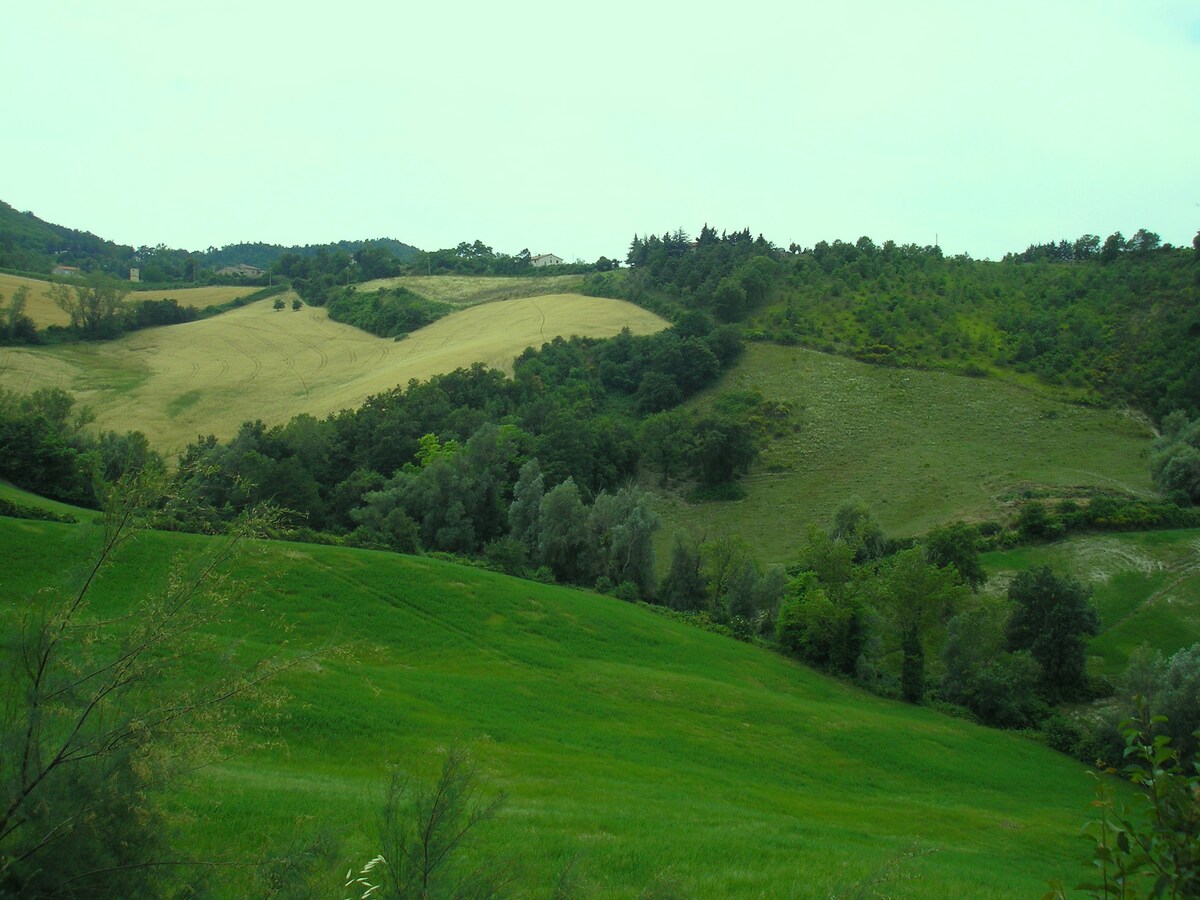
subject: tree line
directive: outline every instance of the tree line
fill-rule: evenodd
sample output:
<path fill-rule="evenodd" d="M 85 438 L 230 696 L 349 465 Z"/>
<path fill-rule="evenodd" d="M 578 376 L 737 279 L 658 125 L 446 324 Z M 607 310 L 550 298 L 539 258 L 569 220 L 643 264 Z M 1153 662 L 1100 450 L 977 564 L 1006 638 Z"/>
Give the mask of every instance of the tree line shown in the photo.
<path fill-rule="evenodd" d="M 1200 287 L 1200 234 L 1192 247 L 1173 247 L 1144 227 L 1127 240 L 1119 231 L 1102 240 L 1096 235 L 1034 245 L 999 262 L 977 261 L 964 254 L 947 259 L 938 246 L 879 244 L 865 236 L 852 243 L 838 240 L 782 249 L 747 230 L 719 234 L 706 224 L 695 241 L 683 230 L 633 238 L 624 271 L 591 274 L 585 281 L 586 292 L 626 299 L 672 317 L 697 308 L 723 321 L 740 323 L 747 338 L 797 344 L 878 364 L 943 369 L 980 377 L 1001 369 L 1030 374 L 1096 402 L 1123 402 L 1135 405 L 1157 421 L 1176 408 L 1191 416 L 1200 415 L 1200 358 L 1193 352 L 1200 325 L 1197 298 Z"/>

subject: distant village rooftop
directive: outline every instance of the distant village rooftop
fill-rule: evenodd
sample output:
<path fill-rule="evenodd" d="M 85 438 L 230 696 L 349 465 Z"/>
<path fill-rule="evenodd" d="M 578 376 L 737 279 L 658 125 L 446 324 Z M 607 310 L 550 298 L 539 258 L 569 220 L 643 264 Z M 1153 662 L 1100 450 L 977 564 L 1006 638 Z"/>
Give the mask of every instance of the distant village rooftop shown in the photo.
<path fill-rule="evenodd" d="M 552 265 L 562 265 L 563 259 L 553 254 L 540 254 L 531 258 L 531 264 L 535 267 L 540 267 Z"/>

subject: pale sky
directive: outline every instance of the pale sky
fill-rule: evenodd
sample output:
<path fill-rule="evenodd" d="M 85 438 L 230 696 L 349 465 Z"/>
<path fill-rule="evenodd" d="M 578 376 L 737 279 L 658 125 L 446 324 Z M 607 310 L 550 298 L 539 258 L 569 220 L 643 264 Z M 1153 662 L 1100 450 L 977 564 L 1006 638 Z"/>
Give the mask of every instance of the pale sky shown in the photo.
<path fill-rule="evenodd" d="M 1189 244 L 1200 226 L 1200 0 L 1038 0 L 1034 2 L 634 2 L 337 2 L 14 2 L 0 11 L 0 199 L 42 218 L 131 245 L 160 243 L 195 250 L 242 241 L 299 244 L 388 236 L 431 250 L 479 238 L 502 252 L 553 252 L 569 260 L 624 255 L 633 233 L 749 228 L 780 245 L 859 237 L 941 245 L 946 252 L 995 258 L 1033 242 L 1149 227 L 1171 243 Z"/>

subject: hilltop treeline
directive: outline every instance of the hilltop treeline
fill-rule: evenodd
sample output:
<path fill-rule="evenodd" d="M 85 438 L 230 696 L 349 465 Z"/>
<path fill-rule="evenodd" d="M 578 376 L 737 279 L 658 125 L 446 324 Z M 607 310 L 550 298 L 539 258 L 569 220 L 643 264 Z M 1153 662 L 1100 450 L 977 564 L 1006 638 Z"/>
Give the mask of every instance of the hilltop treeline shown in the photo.
<path fill-rule="evenodd" d="M 1195 416 L 1200 398 L 1200 307 L 1197 303 L 1198 253 L 1190 249 L 1135 249 L 1084 261 L 980 262 L 961 257 L 946 259 L 934 247 L 921 250 L 875 245 L 864 238 L 855 244 L 820 246 L 790 256 L 778 306 L 759 319 L 764 335 L 888 364 L 954 368 L 972 375 L 998 369 L 1034 374 L 1045 382 L 1084 391 L 1095 398 L 1129 402 L 1158 420 L 1176 408 Z"/>
<path fill-rule="evenodd" d="M 73 266 L 86 273 L 99 272 L 126 279 L 131 268 L 139 268 L 141 281 L 149 284 L 212 283 L 227 280 L 215 274 L 222 267 L 245 264 L 268 271 L 287 255 L 303 258 L 341 253 L 354 260 L 361 254 L 369 260 L 385 256 L 401 264 L 409 261 L 418 253 L 417 248 L 389 238 L 287 247 L 259 242 L 234 244 L 198 251 L 170 248 L 164 245 L 134 247 L 115 243 L 90 233 L 46 222 L 29 212 L 20 212 L 0 200 L 0 267 L 30 274 L 50 275 L 56 266 Z"/>
<path fill-rule="evenodd" d="M 1194 417 L 1200 410 L 1200 246 L 1174 249 L 1143 228 L 1127 241 L 1119 232 L 1103 240 L 1094 235 L 1037 245 L 994 262 L 944 256 L 939 247 L 877 243 L 868 238 L 781 249 L 747 230 L 719 234 L 705 225 L 695 241 L 682 231 L 632 238 L 625 271 L 591 275 L 585 282 L 587 292 L 632 300 L 669 315 L 688 309 L 704 310 L 720 320 L 745 324 L 747 337 L 801 345 L 878 364 L 941 368 L 981 377 L 996 371 L 1027 373 L 1098 402 L 1128 402 L 1158 420 L 1175 409 Z"/>

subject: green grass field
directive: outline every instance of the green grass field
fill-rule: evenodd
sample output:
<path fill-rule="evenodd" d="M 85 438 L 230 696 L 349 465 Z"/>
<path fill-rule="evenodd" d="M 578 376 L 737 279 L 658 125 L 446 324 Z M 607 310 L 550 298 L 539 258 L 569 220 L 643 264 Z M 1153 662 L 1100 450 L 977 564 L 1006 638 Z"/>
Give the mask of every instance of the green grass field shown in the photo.
<path fill-rule="evenodd" d="M 48 292 L 53 282 L 0 273 L 0 295 L 6 302 L 20 286 L 27 286 L 30 291 L 25 311 L 39 329 L 52 325 L 66 326 L 70 324 L 70 317 L 61 309 L 55 305 Z M 203 286 L 199 287 L 135 292 L 126 297 L 127 301 L 175 299 L 181 307 L 191 306 L 200 309 L 223 304 L 255 292 L 261 288 L 232 286 Z"/>
<path fill-rule="evenodd" d="M 791 433 L 773 439 L 742 484 L 748 496 L 735 502 L 689 504 L 676 494 L 659 503 L 665 520 L 659 557 L 665 558 L 672 530 L 684 528 L 709 537 L 725 529 L 746 539 L 765 562 L 792 562 L 809 523 L 827 526 L 837 505 L 856 495 L 870 506 L 888 533 L 905 537 L 958 518 L 970 521 L 1006 517 L 1024 490 L 1044 488 L 1064 497 L 1081 488 L 1108 488 L 1143 494 L 1151 490 L 1145 454 L 1152 436 L 1143 424 L 1117 411 L 1081 407 L 1060 402 L 1048 394 L 991 379 L 975 379 L 943 373 L 878 367 L 812 351 L 756 343 L 714 389 L 690 404 L 696 411 L 708 410 L 721 392 L 757 390 L 766 398 L 787 403 L 792 410 Z"/>
<path fill-rule="evenodd" d="M 587 896 L 634 898 L 654 882 L 683 897 L 1040 897 L 1049 878 L 1080 879 L 1088 849 L 1078 834 L 1093 787 L 1082 766 L 1027 740 L 868 695 L 765 651 L 710 634 L 612 598 L 505 577 L 432 559 L 302 545 L 257 545 L 236 571 L 254 590 L 222 632 L 232 654 L 273 653 L 284 659 L 330 644 L 342 651 L 294 669 L 282 678 L 291 696 L 279 734 L 246 734 L 274 742 L 203 771 L 174 801 L 197 855 L 228 858 L 231 850 L 252 855 L 325 825 L 341 840 L 344 860 L 331 875 L 331 897 L 346 869 L 375 855 L 371 827 L 390 761 L 427 777 L 437 767 L 437 748 L 469 740 L 493 790 L 505 790 L 509 800 L 486 834 L 484 850 L 520 861 L 527 871 L 525 896 L 549 896 L 557 874 L 573 859 Z M 0 541 L 11 564 L 0 570 L 0 607 L 63 577 L 66 559 L 83 560 L 95 539 L 94 528 L 0 518 Z M 98 585 L 97 614 L 118 611 L 131 594 L 159 584 L 168 558 L 208 538 L 150 533 L 140 537 Z M 221 897 L 246 895 L 237 869 L 219 873 Z"/>
<path fill-rule="evenodd" d="M 59 515 L 72 516 L 81 521 L 91 521 L 99 515 L 96 511 L 84 509 L 40 496 L 16 487 L 7 482 L 0 480 L 0 499 L 9 501 L 18 505 L 48 511 Z"/>
<path fill-rule="evenodd" d="M 330 321 L 324 308 L 274 309 L 271 299 L 259 301 L 210 319 L 139 331 L 114 341 L 65 344 L 46 348 L 0 348 L 0 385 L 16 391 L 32 391 L 42 387 L 62 387 L 95 411 L 97 430 L 142 430 L 156 448 L 173 455 L 202 433 L 231 438 L 243 421 L 257 419 L 276 425 L 304 412 L 318 417 L 360 405 L 368 397 L 402 384 L 480 362 L 507 371 L 524 348 L 561 336 L 611 336 L 628 326 L 636 335 L 656 332 L 668 324 L 656 315 L 622 301 L 567 294 L 519 299 L 463 309 L 397 341 L 375 337 L 355 328 Z"/>
<path fill-rule="evenodd" d="M 1092 598 L 1100 616 L 1102 633 L 1089 643 L 1090 663 L 1093 672 L 1114 675 L 1123 672 L 1130 652 L 1144 642 L 1168 655 L 1200 640 L 1200 529 L 1079 536 L 1046 545 L 984 555 L 983 563 L 991 579 L 989 590 L 1002 591 L 1010 577 L 1022 570 L 1049 565 L 1059 574 L 1068 574 L 1093 586 Z"/>

